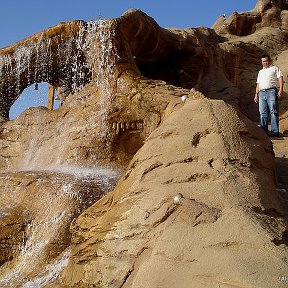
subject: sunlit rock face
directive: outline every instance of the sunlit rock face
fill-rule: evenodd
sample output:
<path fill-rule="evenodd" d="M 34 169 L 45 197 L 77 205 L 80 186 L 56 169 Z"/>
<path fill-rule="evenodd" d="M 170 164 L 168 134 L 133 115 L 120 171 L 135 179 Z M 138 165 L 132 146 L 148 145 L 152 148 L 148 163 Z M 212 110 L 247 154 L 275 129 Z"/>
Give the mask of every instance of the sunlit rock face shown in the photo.
<path fill-rule="evenodd" d="M 163 29 L 151 18 L 139 10 L 131 10 L 116 19 L 102 19 L 96 22 L 72 21 L 59 24 L 0 50 L 1 147 L 0 160 L 1 225 L 0 284 L 6 285 L 10 281 L 16 287 L 105 287 L 216 287 L 223 285 L 250 287 L 277 287 L 278 276 L 285 275 L 287 252 L 287 232 L 284 219 L 285 212 L 275 188 L 273 151 L 270 140 L 251 120 L 258 119 L 257 107 L 253 102 L 257 72 L 261 68 L 259 58 L 264 52 L 269 54 L 287 75 L 287 22 L 285 1 L 258 1 L 254 10 L 239 14 L 235 13 L 228 19 L 219 18 L 212 28 Z M 69 91 L 60 109 L 51 111 L 44 107 L 30 108 L 12 121 L 8 120 L 9 109 L 22 91 L 31 84 L 43 81 Z M 287 127 L 285 108 L 282 103 L 281 125 L 283 132 Z M 184 195 L 178 205 L 172 201 L 177 193 Z"/>
<path fill-rule="evenodd" d="M 196 99 L 189 101 L 152 132 L 145 144 L 135 155 L 121 181 L 114 190 L 84 212 L 72 225 L 72 250 L 68 265 L 54 287 L 87 287 L 92 286 L 103 287 L 217 287 L 221 283 L 233 287 L 235 282 L 240 287 L 277 287 L 278 278 L 271 275 L 285 273 L 287 264 L 283 257 L 287 256 L 287 248 L 284 243 L 285 223 L 275 186 L 273 173 L 274 159 L 270 141 L 257 126 L 238 113 L 228 104 L 221 100 Z M 183 198 L 177 206 L 172 199 L 181 191 Z M 263 263 L 264 267 L 258 267 L 257 263 Z"/>

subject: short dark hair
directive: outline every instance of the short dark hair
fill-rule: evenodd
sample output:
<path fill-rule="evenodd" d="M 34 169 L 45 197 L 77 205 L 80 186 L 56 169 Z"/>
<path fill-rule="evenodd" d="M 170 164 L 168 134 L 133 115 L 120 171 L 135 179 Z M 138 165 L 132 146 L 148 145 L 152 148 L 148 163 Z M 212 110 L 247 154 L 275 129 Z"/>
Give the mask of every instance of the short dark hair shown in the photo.
<path fill-rule="evenodd" d="M 269 55 L 267 54 L 263 54 L 261 57 L 261 59 L 266 58 L 270 61 L 271 59 Z"/>

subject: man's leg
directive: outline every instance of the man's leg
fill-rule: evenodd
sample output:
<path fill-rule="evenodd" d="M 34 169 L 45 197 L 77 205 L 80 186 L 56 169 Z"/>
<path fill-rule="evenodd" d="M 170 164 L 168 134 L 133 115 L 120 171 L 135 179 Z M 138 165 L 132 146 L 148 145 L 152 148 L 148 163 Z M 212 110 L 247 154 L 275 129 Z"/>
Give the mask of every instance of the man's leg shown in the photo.
<path fill-rule="evenodd" d="M 261 129 L 263 129 L 268 135 L 268 117 L 269 109 L 267 101 L 267 96 L 265 91 L 260 91 L 259 94 L 259 100 L 258 98 L 259 105 L 260 121 Z"/>
<path fill-rule="evenodd" d="M 271 119 L 271 136 L 279 136 L 279 109 L 278 102 L 277 89 L 272 89 L 274 90 L 269 90 L 269 94 L 267 98 L 268 101 L 269 111 Z"/>

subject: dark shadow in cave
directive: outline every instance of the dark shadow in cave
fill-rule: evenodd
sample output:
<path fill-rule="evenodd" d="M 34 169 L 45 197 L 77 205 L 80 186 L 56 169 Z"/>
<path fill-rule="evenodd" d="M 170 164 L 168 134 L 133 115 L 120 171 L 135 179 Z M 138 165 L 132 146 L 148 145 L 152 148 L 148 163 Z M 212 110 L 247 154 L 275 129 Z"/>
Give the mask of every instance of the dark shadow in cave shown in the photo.
<path fill-rule="evenodd" d="M 137 57 L 134 58 L 136 64 L 142 75 L 147 78 L 155 80 L 162 80 L 171 85 L 187 89 L 191 89 L 197 85 L 201 79 L 203 74 L 204 74 L 204 70 L 207 70 L 207 66 L 205 62 L 202 57 L 192 55 L 191 53 L 184 51 L 174 51 L 168 58 L 151 61 Z"/>

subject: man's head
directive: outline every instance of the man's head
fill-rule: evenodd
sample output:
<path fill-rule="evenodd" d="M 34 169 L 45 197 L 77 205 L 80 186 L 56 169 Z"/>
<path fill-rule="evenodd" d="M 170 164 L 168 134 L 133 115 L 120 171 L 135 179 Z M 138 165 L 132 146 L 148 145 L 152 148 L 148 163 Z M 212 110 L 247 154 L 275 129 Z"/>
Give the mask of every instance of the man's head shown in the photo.
<path fill-rule="evenodd" d="M 263 68 L 268 68 L 270 66 L 271 60 L 270 56 L 268 55 L 262 55 L 261 57 L 261 61 Z"/>

